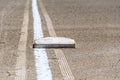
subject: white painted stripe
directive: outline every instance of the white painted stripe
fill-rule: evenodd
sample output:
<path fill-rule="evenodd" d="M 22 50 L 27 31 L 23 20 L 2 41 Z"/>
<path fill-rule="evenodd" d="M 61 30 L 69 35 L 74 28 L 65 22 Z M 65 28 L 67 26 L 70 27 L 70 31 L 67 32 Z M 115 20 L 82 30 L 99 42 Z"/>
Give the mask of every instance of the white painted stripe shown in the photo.
<path fill-rule="evenodd" d="M 16 73 L 15 80 L 26 80 L 26 46 L 27 42 L 28 30 L 29 16 L 29 0 L 27 0 L 25 8 L 24 13 L 23 25 L 22 25 L 20 38 L 18 46 L 17 55 L 18 55 L 16 65 Z"/>
<path fill-rule="evenodd" d="M 64 79 L 65 80 L 75 80 L 75 79 L 69 66 L 66 58 L 62 50 L 58 49 L 54 49 L 54 51 L 58 60 L 59 66 Z M 53 36 L 57 36 L 54 29 L 52 22 L 44 6 L 42 2 L 42 0 L 39 0 L 40 4 L 40 7 L 43 14 L 45 18 L 47 25 L 47 26 L 50 36 L 55 37 Z"/>
<path fill-rule="evenodd" d="M 33 15 L 34 23 L 33 21 L 34 29 L 34 40 L 41 39 L 39 38 L 43 37 L 42 26 L 41 19 L 38 11 L 37 0 L 32 0 L 32 7 Z"/>
<path fill-rule="evenodd" d="M 36 68 L 37 76 L 37 80 L 52 80 L 52 76 L 50 68 L 48 63 L 48 59 L 47 54 L 45 49 L 34 49 L 34 53 L 36 61 Z M 38 11 L 37 0 L 32 0 L 32 8 L 34 23 L 34 40 L 36 40 L 42 38 L 43 36 L 42 28 L 41 19 Z"/>
<path fill-rule="evenodd" d="M 44 49 L 34 49 L 34 53 L 36 61 L 36 68 L 37 76 L 37 80 L 52 80 L 52 76 L 50 68 L 48 64 L 48 58 L 46 52 L 46 50 Z"/>

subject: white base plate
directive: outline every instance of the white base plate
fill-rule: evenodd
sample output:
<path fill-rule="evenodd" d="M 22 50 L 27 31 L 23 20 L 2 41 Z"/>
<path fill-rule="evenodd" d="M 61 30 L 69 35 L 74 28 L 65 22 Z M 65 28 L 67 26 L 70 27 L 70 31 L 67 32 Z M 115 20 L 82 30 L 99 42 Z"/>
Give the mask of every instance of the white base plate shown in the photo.
<path fill-rule="evenodd" d="M 46 38 L 41 38 L 37 40 L 35 40 L 35 42 L 33 46 L 35 48 L 75 48 L 75 41 L 72 39 L 67 38 L 63 37 L 44 37 Z"/>

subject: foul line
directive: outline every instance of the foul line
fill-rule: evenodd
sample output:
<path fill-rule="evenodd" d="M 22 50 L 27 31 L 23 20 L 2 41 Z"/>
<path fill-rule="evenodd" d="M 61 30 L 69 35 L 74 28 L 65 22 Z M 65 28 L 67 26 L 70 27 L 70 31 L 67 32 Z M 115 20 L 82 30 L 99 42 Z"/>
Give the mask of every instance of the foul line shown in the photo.
<path fill-rule="evenodd" d="M 29 0 L 27 0 L 26 5 L 24 10 L 24 14 L 23 25 L 22 25 L 20 38 L 18 46 L 17 55 L 18 55 L 16 65 L 16 73 L 15 80 L 26 80 L 26 46 L 27 42 L 28 30 L 29 16 Z"/>
<path fill-rule="evenodd" d="M 47 54 L 45 49 L 34 49 L 35 61 L 36 68 L 37 80 L 52 80 L 52 76 L 50 68 L 48 63 L 48 59 Z M 34 26 L 34 40 L 35 40 L 39 39 L 43 37 L 43 33 L 42 28 L 41 19 L 38 9 L 37 0 L 32 0 L 32 8 L 33 16 L 34 24 L 33 22 Z"/>
<path fill-rule="evenodd" d="M 74 77 L 71 70 L 69 66 L 66 58 L 62 50 L 58 49 L 54 49 L 54 51 L 56 55 L 56 56 L 58 59 L 59 66 L 64 79 L 65 80 L 74 80 Z M 44 6 L 42 2 L 42 0 L 39 0 L 40 7 L 44 17 L 46 21 L 47 26 L 50 36 L 54 37 L 57 36 L 54 29 L 52 22 Z"/>

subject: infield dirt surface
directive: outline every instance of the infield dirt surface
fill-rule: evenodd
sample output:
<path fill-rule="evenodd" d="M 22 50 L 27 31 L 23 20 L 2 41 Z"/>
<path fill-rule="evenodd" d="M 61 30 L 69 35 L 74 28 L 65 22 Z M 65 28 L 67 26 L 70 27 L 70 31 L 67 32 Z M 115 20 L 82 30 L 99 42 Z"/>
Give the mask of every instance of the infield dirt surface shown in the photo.
<path fill-rule="evenodd" d="M 58 37 L 66 37 L 74 39 L 76 42 L 76 48 L 63 48 L 61 49 L 63 52 L 66 58 L 71 70 L 73 75 L 75 78 L 75 80 L 120 80 L 120 0 L 42 0 L 43 4 L 45 7 L 49 16 L 51 19 L 53 26 Z M 14 80 L 16 73 L 15 74 L 16 69 L 15 69 L 17 57 L 18 57 L 17 52 L 18 45 L 21 33 L 21 27 L 23 23 L 24 12 L 26 0 L 1 0 L 0 3 L 0 80 Z M 29 17 L 28 36 L 26 56 L 26 60 L 27 78 L 26 80 L 36 80 L 35 63 L 34 55 L 33 50 L 33 21 L 31 7 L 31 0 L 30 0 L 29 9 Z M 61 71 L 58 62 L 58 60 L 53 50 L 54 49 L 47 49 L 48 58 L 53 77 L 53 80 L 64 80 L 65 75 L 64 77 Z M 45 37 L 49 37 L 48 29 L 47 28 L 46 21 L 41 11 L 40 4 L 40 0 L 38 0 L 38 5 L 40 13 L 42 20 L 43 32 Z"/>

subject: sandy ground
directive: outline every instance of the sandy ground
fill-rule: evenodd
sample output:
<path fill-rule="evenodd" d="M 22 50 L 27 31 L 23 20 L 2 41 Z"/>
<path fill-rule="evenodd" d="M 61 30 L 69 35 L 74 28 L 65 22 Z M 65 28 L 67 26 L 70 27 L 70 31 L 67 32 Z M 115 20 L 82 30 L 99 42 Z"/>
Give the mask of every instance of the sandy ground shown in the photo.
<path fill-rule="evenodd" d="M 120 62 L 119 64 L 120 58 L 120 13 L 120 1 L 118 0 L 43 0 L 44 4 L 51 19 L 53 23 L 53 25 L 57 34 L 57 36 L 61 36 L 68 37 L 75 39 L 76 43 L 76 49 L 62 49 L 66 57 L 70 67 L 76 80 L 119 80 L 120 78 Z M 57 70 L 55 67 L 57 63 L 57 60 L 53 51 L 49 52 L 50 49 L 48 49 L 48 56 L 53 58 L 51 63 L 53 64 L 51 66 L 54 78 L 53 80 L 63 80 L 57 76 L 62 74 L 60 73 L 59 72 L 59 67 Z"/>
<path fill-rule="evenodd" d="M 75 39 L 76 43 L 76 48 L 74 49 L 62 49 L 67 59 L 69 65 L 75 78 L 75 80 L 120 80 L 120 26 L 120 0 L 43 0 L 43 2 L 52 21 L 54 27 L 57 34 L 57 36 L 67 37 Z M 0 3 L 0 80 L 14 80 L 15 76 L 16 76 L 15 72 L 15 68 L 16 62 L 18 56 L 17 53 L 18 43 L 20 38 L 20 34 L 21 28 L 23 21 L 25 2 L 25 0 L 1 0 Z M 26 56 L 27 64 L 26 62 L 27 74 L 27 80 L 36 80 L 35 66 L 33 50 L 32 46 L 33 42 L 33 22 L 31 9 L 31 5 L 30 3 L 29 22 L 28 36 Z M 49 64 L 51 68 L 53 77 L 53 80 L 63 80 L 63 76 L 62 76 L 56 56 L 52 49 L 47 49 Z M 46 22 L 43 16 L 41 16 L 44 34 L 45 36 L 49 36 L 48 31 L 46 26 Z M 40 8 L 39 6 L 39 11 L 41 11 Z"/>
<path fill-rule="evenodd" d="M 16 71 L 15 68 L 17 56 L 17 52 L 18 44 L 20 38 L 20 34 L 21 28 L 23 21 L 24 11 L 26 0 L 1 0 L 0 3 L 0 80 L 14 80 L 15 76 L 16 76 L 15 71 Z M 30 18 L 28 34 L 27 51 L 26 53 L 27 57 L 26 56 L 27 62 L 26 66 L 27 68 L 27 80 L 35 80 L 35 75 L 34 58 L 32 46 L 33 40 L 33 28 L 32 23 L 33 23 L 32 19 L 31 8 L 30 6 Z"/>

